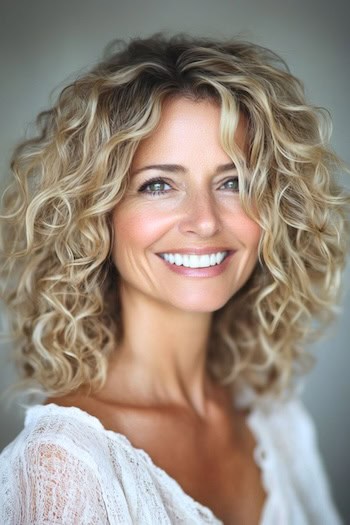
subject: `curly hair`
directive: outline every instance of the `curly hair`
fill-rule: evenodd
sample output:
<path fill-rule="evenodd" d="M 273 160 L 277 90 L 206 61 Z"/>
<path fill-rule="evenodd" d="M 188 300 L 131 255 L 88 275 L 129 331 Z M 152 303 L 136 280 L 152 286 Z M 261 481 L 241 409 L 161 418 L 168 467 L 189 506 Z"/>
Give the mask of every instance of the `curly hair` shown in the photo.
<path fill-rule="evenodd" d="M 96 392 L 105 383 L 110 355 L 116 351 L 122 336 L 122 313 L 118 291 L 119 275 L 111 260 L 113 233 L 111 217 L 128 184 L 129 169 L 138 144 L 157 127 L 164 100 L 171 96 L 183 96 L 194 100 L 207 99 L 217 102 L 221 109 L 220 134 L 222 147 L 237 165 L 242 206 L 246 213 L 260 225 L 262 232 L 258 253 L 258 262 L 249 280 L 222 308 L 214 313 L 208 348 L 208 372 L 221 384 L 230 384 L 242 378 L 258 391 L 283 391 L 297 371 L 308 365 L 306 344 L 315 338 L 332 318 L 339 295 L 339 283 L 349 244 L 349 195 L 336 183 L 336 173 L 345 167 L 329 146 L 330 120 L 327 112 L 306 102 L 302 84 L 275 53 L 260 46 L 235 39 L 222 41 L 179 34 L 169 37 L 159 32 L 148 38 L 134 38 L 128 43 L 118 40 L 110 45 L 102 61 L 63 89 L 53 107 L 37 116 L 38 135 L 15 148 L 11 164 L 12 178 L 3 196 L 3 211 L 1 217 L 1 277 L 4 281 L 1 297 L 11 312 L 11 332 L 16 343 L 17 362 L 25 385 L 38 385 L 49 395 L 64 395 L 85 386 Z M 245 158 L 234 147 L 233 138 L 240 112 L 246 116 L 248 124 L 249 150 Z"/>

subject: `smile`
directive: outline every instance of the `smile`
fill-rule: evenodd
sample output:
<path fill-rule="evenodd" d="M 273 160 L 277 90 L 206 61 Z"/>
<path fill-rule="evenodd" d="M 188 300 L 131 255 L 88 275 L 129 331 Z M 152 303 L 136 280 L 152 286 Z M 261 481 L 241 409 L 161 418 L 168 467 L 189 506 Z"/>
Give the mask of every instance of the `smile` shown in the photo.
<path fill-rule="evenodd" d="M 159 254 L 161 258 L 171 264 L 178 266 L 183 266 L 187 268 L 206 268 L 218 265 L 222 263 L 229 253 L 230 252 L 226 251 L 214 253 L 201 255 L 188 254 L 168 253 L 163 253 Z"/>

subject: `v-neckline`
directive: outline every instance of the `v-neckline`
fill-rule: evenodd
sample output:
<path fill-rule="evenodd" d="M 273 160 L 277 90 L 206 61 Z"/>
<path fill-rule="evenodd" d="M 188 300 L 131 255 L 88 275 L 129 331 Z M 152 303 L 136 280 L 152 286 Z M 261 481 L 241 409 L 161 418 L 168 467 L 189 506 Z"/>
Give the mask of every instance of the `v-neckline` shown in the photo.
<path fill-rule="evenodd" d="M 130 450 L 145 462 L 147 466 L 153 470 L 157 475 L 165 481 L 167 486 L 171 486 L 172 493 L 176 492 L 181 498 L 185 500 L 201 515 L 211 519 L 218 525 L 224 525 L 222 521 L 218 518 L 210 508 L 196 500 L 188 493 L 184 490 L 178 481 L 156 464 L 148 453 L 144 449 L 135 447 L 124 434 L 112 430 L 106 429 L 99 419 L 81 408 L 74 406 L 62 406 L 55 403 L 50 403 L 46 405 L 37 405 L 30 407 L 27 411 L 28 417 L 30 412 L 39 409 L 61 411 L 74 413 L 85 419 L 95 427 L 99 428 L 104 434 Z M 253 455 L 254 461 L 260 471 L 260 479 L 266 495 L 266 498 L 260 515 L 259 525 L 263 525 L 265 521 L 264 517 L 267 511 L 271 496 L 271 491 L 266 482 L 267 477 L 265 470 L 266 461 L 261 461 L 261 458 L 266 458 L 266 450 L 262 450 L 261 436 L 258 435 L 257 429 L 254 425 L 254 416 L 257 409 L 254 405 L 246 417 L 246 423 L 255 441 L 255 445 Z"/>

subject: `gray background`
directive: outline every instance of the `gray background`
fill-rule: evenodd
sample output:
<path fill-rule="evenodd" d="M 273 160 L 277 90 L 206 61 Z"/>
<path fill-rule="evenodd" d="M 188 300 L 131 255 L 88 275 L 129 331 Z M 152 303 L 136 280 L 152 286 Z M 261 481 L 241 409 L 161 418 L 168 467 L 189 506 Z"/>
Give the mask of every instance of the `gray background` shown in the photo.
<path fill-rule="evenodd" d="M 349 124 L 350 120 L 349 99 L 350 72 L 349 67 L 350 42 L 348 26 L 350 4 L 346 1 L 284 0 L 175 0 L 94 0 L 35 0 L 29 1 L 7 0 L 2 2 L 0 16 L 0 159 L 1 177 L 5 174 L 12 147 L 23 134 L 38 112 L 48 106 L 50 93 L 58 86 L 62 87 L 77 72 L 91 65 L 100 58 L 104 47 L 111 39 L 147 36 L 157 31 L 180 32 L 219 37 L 239 36 L 274 49 L 285 58 L 294 73 L 304 80 L 309 100 L 331 110 L 334 124 L 333 147 L 349 163 Z M 348 379 L 350 367 L 349 346 L 350 272 L 348 267 L 344 280 L 343 311 L 325 339 L 313 347 L 318 363 L 308 379 L 304 395 L 305 402 L 317 425 L 320 447 L 333 489 L 335 499 L 345 521 L 350 522 L 349 486 L 350 480 L 350 467 L 348 445 L 350 441 L 350 419 L 349 415 L 350 383 Z M 6 407 L 3 400 L 0 406 L 0 449 L 14 437 L 21 427 L 23 419 L 22 411 L 16 406 Z M 13 381 L 15 376 L 7 358 L 12 349 L 2 344 L 0 373 L 1 391 Z M 343 181 L 350 188 L 349 176 L 344 176 Z"/>

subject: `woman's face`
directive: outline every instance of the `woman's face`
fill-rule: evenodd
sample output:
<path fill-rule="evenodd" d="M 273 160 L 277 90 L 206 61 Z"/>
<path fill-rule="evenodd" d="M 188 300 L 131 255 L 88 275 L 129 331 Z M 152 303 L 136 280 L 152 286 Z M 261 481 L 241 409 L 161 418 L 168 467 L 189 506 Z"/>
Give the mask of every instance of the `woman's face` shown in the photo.
<path fill-rule="evenodd" d="M 123 300 L 128 296 L 148 301 L 153 301 L 187 311 L 212 312 L 222 307 L 246 282 L 257 262 L 257 251 L 260 235 L 260 227 L 243 212 L 239 201 L 237 172 L 230 158 L 221 147 L 219 136 L 220 108 L 213 102 L 206 100 L 197 102 L 182 98 L 165 100 L 159 125 L 153 134 L 141 142 L 135 154 L 131 167 L 130 185 L 125 195 L 114 211 L 113 220 L 115 232 L 115 242 L 113 248 L 113 259 L 121 277 Z M 241 117 L 234 139 L 243 151 L 245 147 L 245 121 Z"/>

